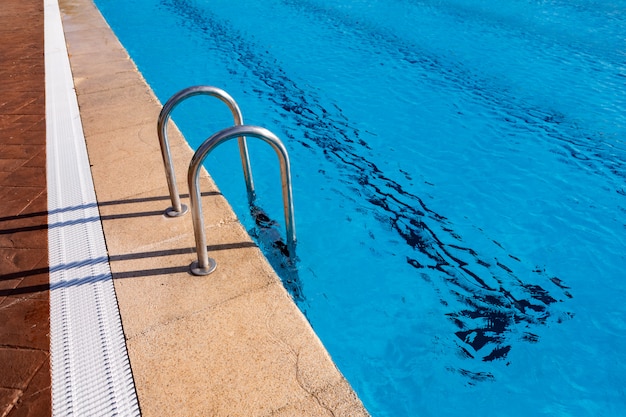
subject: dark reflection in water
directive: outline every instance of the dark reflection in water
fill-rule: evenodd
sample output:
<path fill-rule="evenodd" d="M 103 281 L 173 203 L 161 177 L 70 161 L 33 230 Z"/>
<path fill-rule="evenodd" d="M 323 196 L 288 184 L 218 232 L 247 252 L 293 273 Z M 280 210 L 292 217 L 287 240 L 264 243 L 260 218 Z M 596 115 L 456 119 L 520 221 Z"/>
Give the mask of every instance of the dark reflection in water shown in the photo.
<path fill-rule="evenodd" d="M 505 359 L 516 341 L 535 343 L 539 340 L 535 327 L 544 325 L 550 320 L 557 322 L 572 315 L 552 317 L 551 306 L 571 296 L 561 278 L 549 276 L 539 268 L 529 272 L 518 257 L 509 253 L 507 262 L 485 257 L 463 243 L 463 239 L 445 217 L 429 208 L 420 197 L 407 191 L 367 157 L 368 146 L 338 106 L 326 107 L 311 93 L 301 88 L 282 69 L 279 62 L 237 31 L 227 22 L 222 22 L 208 10 L 199 8 L 187 0 L 163 0 L 162 5 L 181 18 L 180 24 L 197 34 L 213 49 L 228 58 L 228 71 L 235 76 L 241 75 L 241 83 L 253 94 L 275 106 L 278 121 L 290 139 L 308 149 L 317 149 L 336 166 L 342 181 L 359 185 L 354 195 L 343 197 L 376 207 L 378 220 L 392 229 L 405 242 L 408 252 L 414 254 L 405 258 L 406 263 L 415 269 L 415 277 L 428 280 L 440 298 L 440 302 L 451 309 L 447 316 L 455 327 L 454 335 L 461 357 L 481 363 Z M 251 207 L 256 227 L 249 232 L 260 244 L 295 300 L 302 303 L 305 299 L 295 262 L 290 262 L 276 228 L 276 223 L 257 207 Z M 403 45 L 399 50 L 418 64 L 442 73 L 449 82 L 463 79 L 463 89 L 472 88 L 477 96 L 491 105 L 499 105 L 499 99 L 479 84 L 467 85 L 475 76 L 466 73 L 454 75 L 458 68 L 445 68 L 438 60 L 416 55 L 409 45 Z M 514 113 L 517 120 L 527 120 L 529 125 L 540 125 L 531 109 L 513 107 L 511 100 L 504 100 L 504 113 Z M 489 372 L 472 372 L 465 369 L 453 369 L 475 382 L 493 379 Z M 389 44 L 389 35 L 374 33 L 371 40 L 379 48 Z M 503 246 L 494 241 L 494 251 L 502 254 Z M 290 5 L 302 6 L 303 2 L 288 1 Z M 528 282 L 529 277 L 542 284 Z M 333 19 L 337 16 L 324 15 Z"/>
<path fill-rule="evenodd" d="M 305 298 L 302 288 L 302 283 L 299 277 L 297 266 L 297 257 L 295 251 L 296 247 L 290 249 L 281 236 L 279 223 L 269 217 L 265 211 L 256 205 L 250 206 L 250 213 L 255 222 L 255 226 L 247 231 L 259 245 L 271 265 L 280 277 L 286 289 L 299 306 L 303 305 Z"/>

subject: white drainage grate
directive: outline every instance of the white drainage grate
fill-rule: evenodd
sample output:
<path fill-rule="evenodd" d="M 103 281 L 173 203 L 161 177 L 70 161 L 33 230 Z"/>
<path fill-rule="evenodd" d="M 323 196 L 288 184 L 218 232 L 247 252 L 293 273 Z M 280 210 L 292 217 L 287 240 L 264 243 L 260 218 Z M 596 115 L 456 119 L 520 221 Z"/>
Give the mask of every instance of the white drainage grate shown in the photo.
<path fill-rule="evenodd" d="M 140 414 L 106 250 L 72 78 L 57 0 L 44 0 L 45 52 L 47 167 L 49 226 L 50 302 L 52 392 L 53 416 L 136 416 Z"/>

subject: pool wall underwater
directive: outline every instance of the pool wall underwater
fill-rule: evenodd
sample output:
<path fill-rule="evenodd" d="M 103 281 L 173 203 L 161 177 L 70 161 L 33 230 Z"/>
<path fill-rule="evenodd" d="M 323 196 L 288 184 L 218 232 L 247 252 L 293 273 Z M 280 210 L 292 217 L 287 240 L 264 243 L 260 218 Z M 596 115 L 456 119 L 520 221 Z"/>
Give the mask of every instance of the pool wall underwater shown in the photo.
<path fill-rule="evenodd" d="M 474 0 L 307 1 L 145 0 L 131 2 L 96 0 L 97 5 L 162 103 L 188 85 L 210 84 L 228 91 L 241 106 L 245 122 L 269 128 L 284 141 L 291 156 L 298 237 L 297 266 L 288 266 L 273 243 L 284 235 L 278 171 L 274 153 L 265 146 L 249 143 L 259 206 L 268 217 L 250 217 L 236 144 L 220 147 L 205 165 L 251 235 L 255 237 L 340 368 L 373 416 L 457 416 L 465 410 L 484 416 L 562 415 L 571 416 L 626 416 L 625 365 L 621 353 L 626 347 L 625 283 L 626 247 L 626 5 L 625 1 L 513 1 L 495 4 Z M 172 116 L 193 148 L 232 121 L 229 110 L 212 98 L 183 103 Z"/>

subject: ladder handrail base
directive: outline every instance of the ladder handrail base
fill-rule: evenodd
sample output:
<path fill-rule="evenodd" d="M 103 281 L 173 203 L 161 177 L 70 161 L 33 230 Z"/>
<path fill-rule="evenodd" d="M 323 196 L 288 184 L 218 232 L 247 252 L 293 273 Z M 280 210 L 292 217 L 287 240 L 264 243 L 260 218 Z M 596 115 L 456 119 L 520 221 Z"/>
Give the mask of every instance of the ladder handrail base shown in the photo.
<path fill-rule="evenodd" d="M 170 207 L 165 210 L 165 213 L 166 217 L 173 218 L 182 216 L 186 214 L 189 210 L 187 205 L 183 204 L 181 204 L 181 210 L 179 211 L 174 208 L 175 207 Z"/>
<path fill-rule="evenodd" d="M 216 270 L 217 266 L 216 261 L 212 258 L 208 258 L 208 266 L 205 268 L 199 267 L 199 262 L 195 261 L 190 264 L 190 271 L 193 275 L 198 276 L 205 276 L 210 274 Z"/>

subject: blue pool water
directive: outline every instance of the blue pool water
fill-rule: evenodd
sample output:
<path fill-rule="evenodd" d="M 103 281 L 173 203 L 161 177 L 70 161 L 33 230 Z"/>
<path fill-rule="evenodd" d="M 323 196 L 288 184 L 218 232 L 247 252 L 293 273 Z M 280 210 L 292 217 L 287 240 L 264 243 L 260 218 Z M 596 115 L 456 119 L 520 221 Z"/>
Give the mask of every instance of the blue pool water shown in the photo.
<path fill-rule="evenodd" d="M 250 215 L 235 144 L 226 144 L 208 158 L 208 169 L 252 235 L 257 237 L 294 297 L 340 368 L 373 416 L 626 416 L 626 43 L 626 1 L 556 0 L 265 0 L 96 0 L 96 3 L 162 102 L 184 87 L 203 83 L 224 88 L 238 101 L 246 122 L 267 127 L 283 139 L 291 156 L 298 237 L 297 266 L 289 269 L 281 267 L 281 256 L 271 247 L 272 230 L 257 227 Z M 193 147 L 233 121 L 227 109 L 213 98 L 186 101 L 173 115 Z M 250 143 L 259 204 L 271 218 L 282 224 L 276 158 L 265 145 Z"/>

